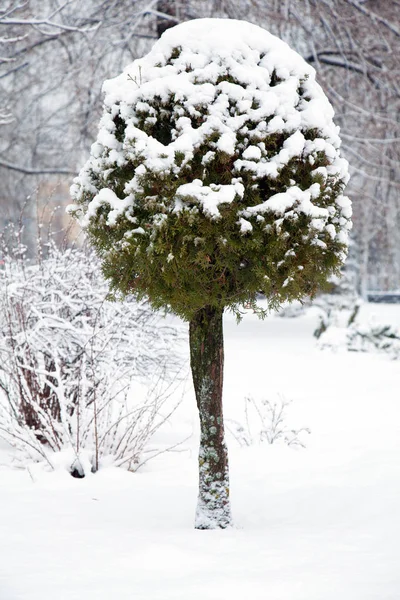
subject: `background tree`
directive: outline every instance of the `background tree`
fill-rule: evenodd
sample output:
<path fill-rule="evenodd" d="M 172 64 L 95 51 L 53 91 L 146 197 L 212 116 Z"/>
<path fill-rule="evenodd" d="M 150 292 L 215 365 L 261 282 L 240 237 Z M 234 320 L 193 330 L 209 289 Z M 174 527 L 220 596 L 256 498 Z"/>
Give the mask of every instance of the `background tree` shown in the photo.
<path fill-rule="evenodd" d="M 258 27 L 243 22 L 207 19 L 191 21 L 168 30 L 148 55 L 129 66 L 122 75 L 104 84 L 105 106 L 96 143 L 92 145 L 90 158 L 71 190 L 76 202 L 70 209 L 79 218 L 102 259 L 104 272 L 115 291 L 149 299 L 154 308 L 166 307 L 189 322 L 191 366 L 201 426 L 199 461 L 199 496 L 196 517 L 196 528 L 226 527 L 230 522 L 228 465 L 222 410 L 223 348 L 222 316 L 226 308 L 240 314 L 241 305 L 256 307 L 257 294 L 262 290 L 270 307 L 314 293 L 332 272 L 336 272 L 345 258 L 351 208 L 349 200 L 341 194 L 348 178 L 346 161 L 339 156 L 340 141 L 329 102 L 316 82 L 314 69 L 284 43 Z"/>

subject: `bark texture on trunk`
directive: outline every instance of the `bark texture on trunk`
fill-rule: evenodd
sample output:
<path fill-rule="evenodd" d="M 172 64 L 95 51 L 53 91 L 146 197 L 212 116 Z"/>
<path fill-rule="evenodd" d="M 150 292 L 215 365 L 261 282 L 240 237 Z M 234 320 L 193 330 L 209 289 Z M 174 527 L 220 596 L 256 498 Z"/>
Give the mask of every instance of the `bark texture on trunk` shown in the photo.
<path fill-rule="evenodd" d="M 207 306 L 197 312 L 190 322 L 189 329 L 191 368 L 200 421 L 201 433 L 199 456 L 199 492 L 195 523 L 196 529 L 208 529 L 225 528 L 231 524 L 231 514 L 229 496 L 229 477 L 227 449 L 225 444 L 222 401 L 224 353 L 223 346 L 223 325 L 222 320 L 223 310 Z"/>

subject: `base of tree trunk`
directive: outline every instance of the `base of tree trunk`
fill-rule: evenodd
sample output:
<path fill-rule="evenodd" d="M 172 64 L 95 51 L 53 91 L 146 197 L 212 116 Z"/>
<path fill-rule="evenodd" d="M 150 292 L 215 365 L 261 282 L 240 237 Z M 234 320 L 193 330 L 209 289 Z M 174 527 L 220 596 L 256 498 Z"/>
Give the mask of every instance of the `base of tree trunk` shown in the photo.
<path fill-rule="evenodd" d="M 195 529 L 222 529 L 228 527 L 231 523 L 231 513 L 229 497 L 229 475 L 227 450 L 224 439 L 224 429 L 222 403 L 223 365 L 223 331 L 222 322 L 223 310 L 207 306 L 197 312 L 190 323 L 190 344 L 191 366 L 194 386 L 199 413 L 201 430 L 201 436 L 199 454 L 199 492 L 195 523 Z"/>
<path fill-rule="evenodd" d="M 213 448 L 206 449 L 200 444 L 199 459 L 199 492 L 195 520 L 195 528 L 204 530 L 209 529 L 224 529 L 230 526 L 232 522 L 229 495 L 229 477 L 228 466 L 226 463 L 226 472 L 223 473 L 220 481 L 215 481 L 211 475 L 209 465 L 205 457 L 213 454 Z M 226 446 L 223 451 L 227 458 Z"/>

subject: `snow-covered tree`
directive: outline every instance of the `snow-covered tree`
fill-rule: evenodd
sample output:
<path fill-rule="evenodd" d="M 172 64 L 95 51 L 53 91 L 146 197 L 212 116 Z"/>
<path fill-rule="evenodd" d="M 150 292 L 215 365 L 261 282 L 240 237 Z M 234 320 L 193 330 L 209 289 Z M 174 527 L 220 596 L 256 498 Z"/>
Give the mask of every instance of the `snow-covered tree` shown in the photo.
<path fill-rule="evenodd" d="M 104 84 L 105 106 L 97 141 L 92 146 L 90 158 L 72 187 L 72 213 L 79 219 L 102 260 L 104 272 L 115 291 L 147 298 L 155 308 L 166 307 L 189 322 L 191 365 L 201 425 L 199 498 L 196 516 L 196 528 L 226 527 L 231 522 L 227 457 L 222 410 L 223 354 L 222 316 L 225 308 L 239 312 L 241 305 L 256 306 L 256 296 L 262 291 L 270 307 L 311 294 L 344 262 L 351 212 L 349 201 L 342 193 L 348 178 L 346 161 L 340 158 L 338 129 L 333 123 L 333 110 L 316 80 L 314 69 L 279 39 L 253 24 L 233 20 L 199 19 L 170 28 L 144 58 L 135 61 L 120 76 Z"/>

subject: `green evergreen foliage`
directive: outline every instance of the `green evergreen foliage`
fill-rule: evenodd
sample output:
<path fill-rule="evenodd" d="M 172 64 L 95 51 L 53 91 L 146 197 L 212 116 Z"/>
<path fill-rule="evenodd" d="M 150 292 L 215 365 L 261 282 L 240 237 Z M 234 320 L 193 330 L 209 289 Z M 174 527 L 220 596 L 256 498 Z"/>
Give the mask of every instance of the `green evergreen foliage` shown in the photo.
<path fill-rule="evenodd" d="M 347 170 L 330 168 L 338 160 L 339 150 L 330 144 L 330 133 L 312 123 L 282 127 L 276 131 L 269 126 L 276 113 L 260 115 L 263 99 L 258 81 L 245 81 L 234 68 L 224 67 L 218 52 L 205 66 L 216 65 L 218 73 L 196 68 L 184 58 L 187 48 L 169 43 L 184 24 L 164 34 L 165 44 L 133 66 L 130 77 L 131 99 L 106 101 L 102 125 L 112 141 L 108 144 L 102 137 L 73 189 L 75 201 L 74 214 L 83 220 L 91 241 L 102 260 L 104 274 L 115 292 L 148 298 L 154 308 L 166 307 L 188 321 L 203 306 L 239 310 L 243 304 L 256 306 L 257 294 L 264 293 L 270 307 L 314 294 L 332 273 L 338 273 L 346 254 L 346 240 L 342 233 L 348 227 L 349 215 L 337 201 L 341 196 L 347 180 Z M 210 126 L 208 132 L 200 135 L 220 103 L 225 103 L 224 126 L 240 119 L 240 127 L 235 127 L 234 148 L 226 150 L 221 143 L 222 128 Z M 311 100 L 315 85 L 311 68 L 305 64 L 298 77 L 294 111 L 301 113 Z M 298 130 L 305 139 L 298 154 L 277 162 L 276 173 L 258 167 L 271 164 L 288 145 Z M 302 210 L 300 198 L 287 204 L 286 192 L 294 189 L 299 197 L 311 189 L 312 206 L 317 212 Z M 220 200 L 211 211 L 201 199 L 201 194 L 220 193 L 229 189 L 229 200 Z M 183 130 L 182 122 L 197 137 L 189 152 L 177 143 Z M 203 90 L 206 84 L 214 87 L 211 97 L 191 103 L 191 89 Z M 285 76 L 265 69 L 271 91 L 285 84 Z M 277 194 L 282 194 L 282 209 L 266 207 L 265 202 Z M 242 97 L 252 97 L 251 107 L 243 107 Z M 176 75 L 165 85 L 167 68 Z M 182 85 L 189 77 L 192 86 L 189 91 Z M 256 66 L 262 64 L 263 54 L 255 59 Z M 115 195 L 105 196 L 104 189 Z M 165 91 L 159 94 L 157 84 Z"/>

